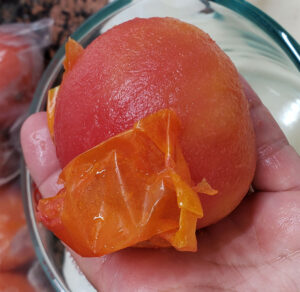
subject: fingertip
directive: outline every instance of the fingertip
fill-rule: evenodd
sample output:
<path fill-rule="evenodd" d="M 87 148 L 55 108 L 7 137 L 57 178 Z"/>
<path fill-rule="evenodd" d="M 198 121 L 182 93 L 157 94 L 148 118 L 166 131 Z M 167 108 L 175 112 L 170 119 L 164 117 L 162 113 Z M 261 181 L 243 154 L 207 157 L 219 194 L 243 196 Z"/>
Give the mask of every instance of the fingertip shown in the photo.
<path fill-rule="evenodd" d="M 56 156 L 55 146 L 54 145 L 49 132 L 47 122 L 47 116 L 45 112 L 40 112 L 32 115 L 26 119 L 22 126 L 20 135 L 22 148 L 25 161 L 28 168 L 37 186 L 40 186 L 43 181 L 54 172 L 60 169 L 59 161 Z"/>
<path fill-rule="evenodd" d="M 59 176 L 61 172 L 61 168 L 53 173 L 40 185 L 39 189 L 41 193 L 43 198 L 46 198 L 54 196 L 63 188 L 63 185 L 59 184 L 58 183 Z"/>
<path fill-rule="evenodd" d="M 47 117 L 45 112 L 39 112 L 31 115 L 25 120 L 22 126 L 20 132 L 21 142 L 22 148 L 24 143 L 26 144 L 27 142 L 27 137 L 31 134 L 32 130 L 37 128 L 38 125 L 44 124 L 44 121 Z"/>

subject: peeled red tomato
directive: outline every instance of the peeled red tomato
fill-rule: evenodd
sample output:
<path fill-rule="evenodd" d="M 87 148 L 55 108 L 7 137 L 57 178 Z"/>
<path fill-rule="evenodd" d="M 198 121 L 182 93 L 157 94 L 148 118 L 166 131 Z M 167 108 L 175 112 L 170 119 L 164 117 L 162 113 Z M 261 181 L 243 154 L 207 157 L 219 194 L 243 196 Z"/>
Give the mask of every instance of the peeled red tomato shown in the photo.
<path fill-rule="evenodd" d="M 70 70 L 65 73 L 58 95 L 55 109 L 54 138 L 58 157 L 63 167 L 78 155 L 105 140 L 132 127 L 135 122 L 156 111 L 167 108 L 176 112 L 183 126 L 180 142 L 184 156 L 189 166 L 193 181 L 198 184 L 204 177 L 213 188 L 218 190 L 218 194 L 212 197 L 200 195 L 204 213 L 204 217 L 199 221 L 199 227 L 203 227 L 224 217 L 236 207 L 248 190 L 254 173 L 256 158 L 254 136 L 247 103 L 240 84 L 238 72 L 228 57 L 207 34 L 196 27 L 171 18 L 151 18 L 149 19 L 135 19 L 117 26 L 100 36 L 87 47 Z"/>

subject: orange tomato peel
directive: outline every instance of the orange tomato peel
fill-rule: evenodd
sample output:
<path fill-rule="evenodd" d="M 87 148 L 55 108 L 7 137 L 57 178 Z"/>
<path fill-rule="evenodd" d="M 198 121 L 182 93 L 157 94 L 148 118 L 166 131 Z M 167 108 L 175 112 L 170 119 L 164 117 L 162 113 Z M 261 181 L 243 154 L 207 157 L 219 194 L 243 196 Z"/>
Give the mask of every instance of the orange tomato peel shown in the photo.
<path fill-rule="evenodd" d="M 82 53 L 83 53 L 84 49 L 80 44 L 71 38 L 69 38 L 65 45 L 65 59 L 63 63 L 65 71 L 65 73 L 69 72 L 73 67 Z"/>
<path fill-rule="evenodd" d="M 56 101 L 59 89 L 60 86 L 56 86 L 58 87 L 53 88 L 48 91 L 47 108 L 47 117 L 48 127 L 52 140 L 54 140 L 54 121 L 55 109 Z"/>
<path fill-rule="evenodd" d="M 38 216 L 41 222 L 80 255 L 88 257 L 101 256 L 130 246 L 151 247 L 163 247 L 172 246 L 178 250 L 185 251 L 197 251 L 196 228 L 197 220 L 203 217 L 203 211 L 197 191 L 211 195 L 216 193 L 205 180 L 196 187 L 192 182 L 189 169 L 181 150 L 179 139 L 181 125 L 174 111 L 168 109 L 164 109 L 148 116 L 136 123 L 133 128 L 107 140 L 74 158 L 62 171 L 59 180 L 65 187 L 54 197 L 40 200 L 38 204 Z"/>

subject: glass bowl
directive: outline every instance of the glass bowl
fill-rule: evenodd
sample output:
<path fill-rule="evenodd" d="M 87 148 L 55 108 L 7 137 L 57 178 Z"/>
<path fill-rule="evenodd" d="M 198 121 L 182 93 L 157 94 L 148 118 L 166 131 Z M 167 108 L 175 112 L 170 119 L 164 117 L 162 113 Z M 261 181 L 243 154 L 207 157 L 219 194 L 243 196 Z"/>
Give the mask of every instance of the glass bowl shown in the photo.
<path fill-rule="evenodd" d="M 284 29 L 268 16 L 250 4 L 242 0 L 214 0 L 210 1 L 188 0 L 120 0 L 114 1 L 87 20 L 72 36 L 85 47 L 96 37 L 115 25 L 136 17 L 171 16 L 193 24 L 207 32 L 230 57 L 240 72 L 248 81 L 255 90 L 272 113 L 294 147 L 300 152 L 300 138 L 298 134 L 300 127 L 300 46 Z M 41 225 L 36 221 L 35 210 L 34 190 L 30 175 L 23 162 L 22 167 L 22 178 L 25 209 L 27 219 L 37 256 L 55 291 L 84 291 L 88 292 L 95 291 L 76 267 L 71 258 L 57 239 Z M 30 113 L 41 111 L 45 109 L 48 88 L 49 89 L 59 84 L 63 70 L 64 48 L 61 47 L 45 71 L 38 86 L 30 109 Z"/>

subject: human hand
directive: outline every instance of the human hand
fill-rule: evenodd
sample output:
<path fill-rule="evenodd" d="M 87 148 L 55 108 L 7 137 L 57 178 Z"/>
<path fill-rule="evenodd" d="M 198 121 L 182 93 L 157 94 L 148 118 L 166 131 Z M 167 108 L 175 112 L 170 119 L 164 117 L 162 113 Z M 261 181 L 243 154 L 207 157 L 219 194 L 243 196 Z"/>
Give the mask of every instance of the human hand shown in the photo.
<path fill-rule="evenodd" d="M 97 290 L 102 291 L 203 291 L 260 291 L 264 289 L 271 291 L 300 291 L 299 271 L 300 261 L 300 158 L 295 151 L 288 143 L 284 135 L 270 114 L 257 97 L 247 83 L 243 81 L 245 93 L 249 101 L 251 113 L 255 130 L 258 158 L 256 171 L 253 183 L 254 192 L 248 194 L 238 208 L 226 218 L 216 224 L 198 231 L 198 253 L 177 252 L 173 249 L 146 249 L 130 248 L 98 258 L 84 258 L 72 252 L 75 259 L 81 269 Z M 24 124 L 21 133 L 21 139 L 25 160 L 33 178 L 42 194 L 55 195 L 60 187 L 56 182 L 61 170 L 55 152 L 55 148 L 48 132 L 46 112 L 31 115 Z"/>

